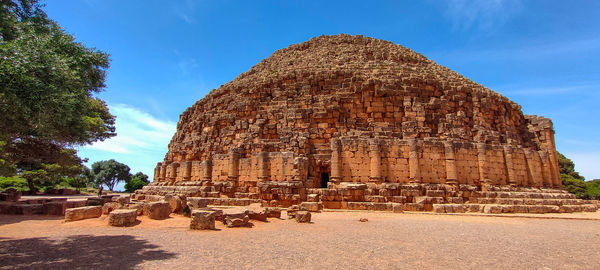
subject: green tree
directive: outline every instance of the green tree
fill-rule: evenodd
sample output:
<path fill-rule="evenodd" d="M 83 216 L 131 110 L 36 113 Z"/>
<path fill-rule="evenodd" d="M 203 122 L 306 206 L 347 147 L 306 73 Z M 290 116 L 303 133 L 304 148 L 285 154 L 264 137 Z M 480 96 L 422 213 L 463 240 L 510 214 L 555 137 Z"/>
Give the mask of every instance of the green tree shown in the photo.
<path fill-rule="evenodd" d="M 113 159 L 110 160 L 100 161 L 94 163 L 91 170 L 94 177 L 95 182 L 98 187 L 105 185 L 109 188 L 109 190 L 113 191 L 115 186 L 120 182 L 129 180 L 130 176 L 130 169 L 128 166 Z"/>
<path fill-rule="evenodd" d="M 67 178 L 67 182 L 70 186 L 76 188 L 78 191 L 82 188 L 86 187 L 91 183 L 93 182 L 93 177 L 91 171 L 88 167 L 84 166 L 82 166 L 79 174 L 73 177 L 71 177 Z"/>
<path fill-rule="evenodd" d="M 141 188 L 149 184 L 148 176 L 141 172 L 139 172 L 131 176 L 131 177 L 126 183 L 124 187 L 126 192 L 132 193 Z"/>
<path fill-rule="evenodd" d="M 14 175 L 17 171 L 25 173 L 30 184 L 51 182 L 66 175 L 77 175 L 81 167 L 81 161 L 72 146 L 83 145 L 108 138 L 115 135 L 114 118 L 109 112 L 106 103 L 94 96 L 104 89 L 106 71 L 109 66 L 109 59 L 107 54 L 79 43 L 56 23 L 48 18 L 39 0 L 0 0 L 0 142 L 6 145 L 0 151 L 0 173 L 4 175 Z M 45 176 L 40 170 L 47 171 Z"/>

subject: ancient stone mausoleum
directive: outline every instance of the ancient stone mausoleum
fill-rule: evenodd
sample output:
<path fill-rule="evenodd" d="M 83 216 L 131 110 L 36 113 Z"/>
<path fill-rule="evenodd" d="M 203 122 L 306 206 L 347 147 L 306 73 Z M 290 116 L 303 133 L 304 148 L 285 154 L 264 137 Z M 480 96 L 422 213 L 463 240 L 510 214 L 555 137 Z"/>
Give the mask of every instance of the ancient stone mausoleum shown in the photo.
<path fill-rule="evenodd" d="M 386 41 L 359 36 L 337 35 L 319 37 L 279 50 L 230 82 L 212 91 L 182 114 L 164 161 L 157 164 L 153 182 L 137 195 L 158 195 L 173 194 L 208 198 L 212 204 L 244 204 L 261 201 L 264 205 L 287 206 L 309 200 L 322 202 L 325 208 L 375 209 L 391 209 L 391 204 L 403 204 L 406 210 L 432 210 L 434 204 L 491 203 L 509 205 L 582 205 L 581 201 L 562 191 L 551 119 L 523 114 L 520 106 L 505 97 L 446 68 L 409 49 Z M 526 199 L 557 200 L 527 203 Z M 488 201 L 502 198 L 518 201 Z"/>

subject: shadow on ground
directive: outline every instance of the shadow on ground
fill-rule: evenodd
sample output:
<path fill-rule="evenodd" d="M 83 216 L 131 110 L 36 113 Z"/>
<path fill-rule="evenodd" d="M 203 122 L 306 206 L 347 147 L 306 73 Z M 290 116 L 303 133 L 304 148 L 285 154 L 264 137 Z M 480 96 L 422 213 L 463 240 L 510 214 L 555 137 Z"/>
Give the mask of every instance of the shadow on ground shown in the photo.
<path fill-rule="evenodd" d="M 59 216 L 37 215 L 0 215 L 0 226 L 18 223 L 31 220 L 64 220 L 64 216 Z"/>
<path fill-rule="evenodd" d="M 144 261 L 172 259 L 176 254 L 161 250 L 155 245 L 128 235 L 108 236 L 77 235 L 57 240 L 46 238 L 6 239 L 0 239 L 0 269 L 132 269 Z"/>

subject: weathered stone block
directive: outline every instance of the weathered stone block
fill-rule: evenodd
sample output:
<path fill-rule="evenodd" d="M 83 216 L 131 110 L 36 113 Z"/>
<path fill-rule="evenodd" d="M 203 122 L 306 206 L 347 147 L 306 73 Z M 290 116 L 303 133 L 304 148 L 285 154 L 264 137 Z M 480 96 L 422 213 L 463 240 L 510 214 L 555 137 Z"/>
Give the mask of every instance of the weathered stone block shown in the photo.
<path fill-rule="evenodd" d="M 65 213 L 66 207 L 66 203 L 63 201 L 59 202 L 52 202 L 44 203 L 43 205 L 44 213 L 48 215 L 52 215 L 63 216 Z"/>
<path fill-rule="evenodd" d="M 296 222 L 301 223 L 307 223 L 311 222 L 311 213 L 308 211 L 297 211 L 295 215 L 295 218 Z"/>
<path fill-rule="evenodd" d="M 81 207 L 66 209 L 65 216 L 65 221 L 67 222 L 80 220 L 100 217 L 102 214 L 102 207 L 100 206 L 87 206 L 85 207 Z"/>
<path fill-rule="evenodd" d="M 171 212 L 172 211 L 171 206 L 168 202 L 160 201 L 158 202 L 151 202 L 147 204 L 148 206 L 147 210 L 148 212 L 148 217 L 152 219 L 160 220 L 165 219 L 169 217 Z"/>
<path fill-rule="evenodd" d="M 137 213 L 137 209 L 117 209 L 112 211 L 111 211 L 108 216 L 108 224 L 112 226 L 132 226 L 136 224 Z"/>
<path fill-rule="evenodd" d="M 119 209 L 123 206 L 119 203 L 110 201 L 112 202 L 106 202 L 102 207 L 102 214 L 107 215 L 114 210 Z"/>
<path fill-rule="evenodd" d="M 215 222 L 216 212 L 212 211 L 198 210 L 193 210 L 191 214 L 190 229 L 199 230 L 214 230 L 215 228 Z"/>
<path fill-rule="evenodd" d="M 304 210 L 313 212 L 317 212 L 322 210 L 323 209 L 323 205 L 321 203 L 317 202 L 302 202 L 299 206 L 301 210 Z"/>

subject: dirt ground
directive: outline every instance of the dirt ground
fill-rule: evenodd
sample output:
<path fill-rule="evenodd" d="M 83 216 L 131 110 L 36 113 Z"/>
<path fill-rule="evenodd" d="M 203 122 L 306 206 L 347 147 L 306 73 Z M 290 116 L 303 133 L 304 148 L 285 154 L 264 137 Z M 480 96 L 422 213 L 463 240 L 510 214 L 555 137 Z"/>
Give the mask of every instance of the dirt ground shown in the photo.
<path fill-rule="evenodd" d="M 219 223 L 216 231 L 190 231 L 188 218 L 176 216 L 160 222 L 139 216 L 140 223 L 133 227 L 120 228 L 107 226 L 106 217 L 66 223 L 62 219 L 43 216 L 16 216 L 0 215 L 0 269 L 271 269 L 509 269 L 600 269 L 600 212 L 585 214 L 581 217 L 595 220 L 541 219 L 535 218 L 382 213 L 375 212 L 324 212 L 313 215 L 313 224 L 299 224 L 291 220 L 272 219 L 267 223 L 255 221 L 253 228 L 226 228 Z M 359 218 L 368 218 L 369 222 L 358 222 Z"/>

